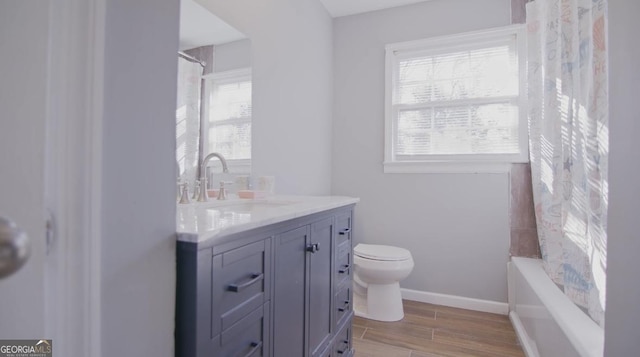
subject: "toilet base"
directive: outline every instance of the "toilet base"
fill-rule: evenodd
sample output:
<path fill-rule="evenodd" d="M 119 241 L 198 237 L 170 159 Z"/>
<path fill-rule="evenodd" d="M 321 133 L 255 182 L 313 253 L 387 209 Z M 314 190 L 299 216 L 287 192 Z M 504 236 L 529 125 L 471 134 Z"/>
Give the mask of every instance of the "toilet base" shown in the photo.
<path fill-rule="evenodd" d="M 359 289 L 354 289 L 354 312 L 356 316 L 373 320 L 389 322 L 403 320 L 404 314 L 399 284 L 400 283 L 396 282 L 395 283 L 382 285 L 374 284 L 368 284 L 366 290 L 366 294 L 355 293 Z"/>

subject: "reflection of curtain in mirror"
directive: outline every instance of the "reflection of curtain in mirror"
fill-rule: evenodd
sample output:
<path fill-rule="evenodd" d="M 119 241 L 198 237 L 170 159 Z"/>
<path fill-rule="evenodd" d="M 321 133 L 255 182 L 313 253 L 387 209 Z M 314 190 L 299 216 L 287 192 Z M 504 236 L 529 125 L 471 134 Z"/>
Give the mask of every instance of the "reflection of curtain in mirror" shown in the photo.
<path fill-rule="evenodd" d="M 176 122 L 176 157 L 179 167 L 179 178 L 181 182 L 189 182 L 190 186 L 196 178 L 198 159 L 199 136 L 200 126 L 200 93 L 202 69 L 201 65 L 179 58 L 178 61 L 178 82 L 177 99 Z"/>

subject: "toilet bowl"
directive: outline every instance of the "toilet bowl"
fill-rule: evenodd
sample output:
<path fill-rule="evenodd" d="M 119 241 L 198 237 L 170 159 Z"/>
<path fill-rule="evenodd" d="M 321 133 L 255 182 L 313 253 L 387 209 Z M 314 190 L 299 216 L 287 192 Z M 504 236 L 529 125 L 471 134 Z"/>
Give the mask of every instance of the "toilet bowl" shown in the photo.
<path fill-rule="evenodd" d="M 410 252 L 405 249 L 391 246 L 364 244 L 358 244 L 354 249 L 354 259 L 355 271 L 353 280 L 354 310 L 356 316 L 381 321 L 400 321 L 404 316 L 399 282 L 408 276 L 414 267 L 414 263 Z"/>

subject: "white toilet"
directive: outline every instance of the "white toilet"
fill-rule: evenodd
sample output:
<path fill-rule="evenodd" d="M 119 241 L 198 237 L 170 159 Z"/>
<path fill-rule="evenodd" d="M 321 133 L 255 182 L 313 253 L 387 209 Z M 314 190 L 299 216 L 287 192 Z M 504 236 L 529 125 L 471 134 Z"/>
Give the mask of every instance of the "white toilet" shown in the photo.
<path fill-rule="evenodd" d="M 354 256 L 355 272 L 353 281 L 354 311 L 356 316 L 381 321 L 397 321 L 403 318 L 404 314 L 399 282 L 408 276 L 414 267 L 414 263 L 410 252 L 402 248 L 382 245 L 358 244 L 354 249 Z"/>

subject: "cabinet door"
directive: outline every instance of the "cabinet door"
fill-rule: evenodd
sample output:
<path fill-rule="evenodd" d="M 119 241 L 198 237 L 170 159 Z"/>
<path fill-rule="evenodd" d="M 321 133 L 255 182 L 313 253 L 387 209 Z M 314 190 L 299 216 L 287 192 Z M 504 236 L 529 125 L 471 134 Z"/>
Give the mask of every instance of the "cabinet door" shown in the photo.
<path fill-rule="evenodd" d="M 322 221 L 317 222 L 311 225 L 310 240 L 310 244 L 312 248 L 308 257 L 309 263 L 309 352 L 311 356 L 318 356 L 330 341 L 332 332 L 331 316 L 332 288 L 332 282 L 333 235 L 333 219 L 329 218 Z"/>
<path fill-rule="evenodd" d="M 274 356 L 307 356 L 304 349 L 305 335 L 305 289 L 307 276 L 306 261 L 306 251 L 309 235 L 309 226 L 304 226 L 275 236 L 275 261 L 273 327 L 272 331 Z"/>

